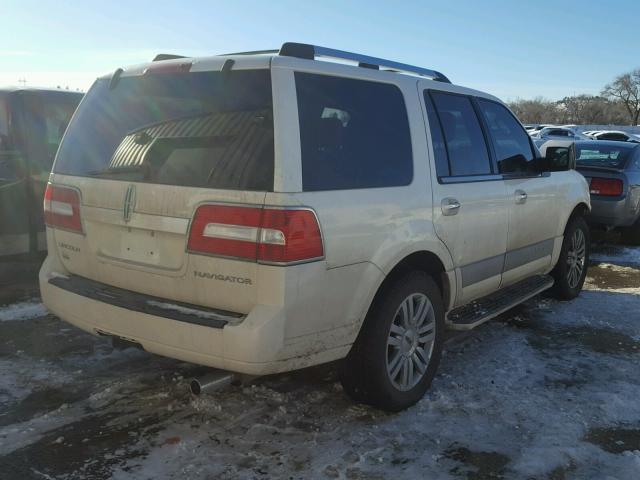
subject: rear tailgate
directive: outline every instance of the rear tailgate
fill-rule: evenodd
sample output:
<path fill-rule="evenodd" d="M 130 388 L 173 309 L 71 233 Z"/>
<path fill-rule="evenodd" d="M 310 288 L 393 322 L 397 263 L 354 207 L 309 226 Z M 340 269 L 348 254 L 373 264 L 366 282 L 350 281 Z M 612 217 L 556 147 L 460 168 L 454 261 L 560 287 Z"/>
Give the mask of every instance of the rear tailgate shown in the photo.
<path fill-rule="evenodd" d="M 69 188 L 77 193 L 82 232 L 54 227 L 55 247 L 68 273 L 119 288 L 179 302 L 247 314 L 256 302 L 258 282 L 258 263 L 249 261 L 187 252 L 188 240 L 194 214 L 204 204 L 263 207 L 266 192 L 273 190 L 273 129 L 270 72 L 264 69 L 233 72 L 204 72 L 190 73 L 183 68 L 176 73 L 166 67 L 157 74 L 121 78 L 115 88 L 110 88 L 108 80 L 98 80 L 81 104 L 68 129 L 57 157 L 51 182 L 57 189 Z"/>

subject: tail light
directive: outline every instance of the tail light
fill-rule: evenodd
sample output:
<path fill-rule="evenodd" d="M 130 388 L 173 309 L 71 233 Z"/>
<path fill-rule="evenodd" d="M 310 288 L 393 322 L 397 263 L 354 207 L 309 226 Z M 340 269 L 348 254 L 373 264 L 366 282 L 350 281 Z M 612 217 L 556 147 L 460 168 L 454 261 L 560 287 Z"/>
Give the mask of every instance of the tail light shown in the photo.
<path fill-rule="evenodd" d="M 48 184 L 45 191 L 44 200 L 44 219 L 47 226 L 55 228 L 59 228 L 76 232 L 83 233 L 83 230 L 80 215 L 80 197 L 78 191 L 74 189 Z"/>
<path fill-rule="evenodd" d="M 606 178 L 592 178 L 590 184 L 590 193 L 595 195 L 608 196 L 618 196 L 622 195 L 623 191 L 623 184 L 622 180 L 618 179 Z"/>
<path fill-rule="evenodd" d="M 314 212 L 306 209 L 283 209 L 227 206 L 217 205 L 205 205 L 198 208 L 193 219 L 188 241 L 188 250 L 193 253 L 198 253 L 256 261 L 262 263 L 287 264 L 321 259 L 324 255 L 322 239 L 318 222 Z"/>

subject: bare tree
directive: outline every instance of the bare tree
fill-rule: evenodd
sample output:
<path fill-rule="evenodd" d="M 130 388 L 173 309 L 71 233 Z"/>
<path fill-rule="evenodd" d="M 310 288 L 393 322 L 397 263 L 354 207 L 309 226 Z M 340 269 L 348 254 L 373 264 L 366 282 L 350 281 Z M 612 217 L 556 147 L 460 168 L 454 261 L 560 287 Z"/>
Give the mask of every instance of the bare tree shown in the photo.
<path fill-rule="evenodd" d="M 606 98 L 600 96 L 582 95 L 573 96 L 567 97 L 557 102 L 557 107 L 561 115 L 560 123 L 585 124 L 608 124 L 624 122 L 624 111 L 623 118 L 620 118 L 620 109 L 622 106 L 620 101 L 611 101 Z"/>
<path fill-rule="evenodd" d="M 612 100 L 618 100 L 623 104 L 628 113 L 632 125 L 637 125 L 640 117 L 640 68 L 631 72 L 626 73 L 615 78 L 613 82 L 605 86 L 602 92 L 602 95 Z"/>
<path fill-rule="evenodd" d="M 541 97 L 538 97 L 532 100 L 518 99 L 508 105 L 520 120 L 526 123 L 552 123 L 556 122 L 557 111 L 555 102 L 547 100 Z"/>

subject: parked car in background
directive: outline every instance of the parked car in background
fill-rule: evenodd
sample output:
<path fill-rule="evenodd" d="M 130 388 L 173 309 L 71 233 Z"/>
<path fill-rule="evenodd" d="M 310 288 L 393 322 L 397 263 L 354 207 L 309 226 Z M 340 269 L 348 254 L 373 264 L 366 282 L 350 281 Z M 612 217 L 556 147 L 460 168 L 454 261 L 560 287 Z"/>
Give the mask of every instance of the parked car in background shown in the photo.
<path fill-rule="evenodd" d="M 606 131 L 597 131 L 588 135 L 598 140 L 624 141 L 640 143 L 640 137 L 636 135 L 629 133 L 621 131 L 615 131 L 610 130 Z"/>
<path fill-rule="evenodd" d="M 537 124 L 531 127 L 534 127 L 526 129 L 528 134 L 532 136 L 538 133 L 543 129 L 549 127 L 554 127 L 557 125 L 547 124 Z"/>
<path fill-rule="evenodd" d="M 640 143 L 593 140 L 584 142 L 552 141 L 546 143 L 539 149 L 543 155 L 556 155 L 569 149 L 575 160 L 577 170 L 584 175 L 589 184 L 592 209 L 587 219 L 592 226 L 608 229 L 620 228 L 628 241 L 640 244 Z"/>
<path fill-rule="evenodd" d="M 589 137 L 570 128 L 562 127 L 546 127 L 535 133 L 531 134 L 531 136 L 534 140 L 534 142 L 538 147 L 548 140 L 590 140 Z"/>
<path fill-rule="evenodd" d="M 356 399 L 389 410 L 399 410 L 419 401 L 432 381 L 440 359 L 446 329 L 469 330 L 548 288 L 559 298 L 574 299 L 582 288 L 588 266 L 589 231 L 583 216 L 590 210 L 586 181 L 566 163 L 558 167 L 541 158 L 519 121 L 501 101 L 491 95 L 455 85 L 437 71 L 311 45 L 288 43 L 269 53 L 165 60 L 121 70 L 97 80 L 78 109 L 59 150 L 45 198 L 49 253 L 39 274 L 43 301 L 51 312 L 93 334 L 113 336 L 142 346 L 146 351 L 236 372 L 258 375 L 287 371 L 344 358 L 341 379 L 346 391 Z M 328 56 L 343 62 L 318 61 Z"/>
<path fill-rule="evenodd" d="M 69 121 L 82 97 L 81 93 L 62 90 L 27 88 L 0 88 L 0 255 L 4 262 L 10 258 L 17 258 L 33 255 L 46 249 L 42 206 L 45 189 L 56 151 Z"/>

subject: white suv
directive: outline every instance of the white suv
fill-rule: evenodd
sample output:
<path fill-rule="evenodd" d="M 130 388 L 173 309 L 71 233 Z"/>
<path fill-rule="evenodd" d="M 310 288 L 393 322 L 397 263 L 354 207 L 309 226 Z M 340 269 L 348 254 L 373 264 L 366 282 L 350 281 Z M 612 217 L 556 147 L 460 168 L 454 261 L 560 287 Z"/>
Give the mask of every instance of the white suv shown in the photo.
<path fill-rule="evenodd" d="M 75 113 L 57 156 L 44 202 L 49 253 L 39 275 L 44 304 L 56 315 L 89 332 L 136 342 L 149 352 L 240 373 L 262 375 L 343 359 L 342 385 L 354 398 L 392 411 L 404 408 L 420 400 L 435 375 L 446 329 L 469 329 L 552 286 L 557 295 L 568 300 L 578 295 L 585 278 L 590 238 L 583 217 L 591 207 L 586 182 L 561 151 L 552 159 L 540 157 L 523 127 L 499 100 L 489 95 L 452 84 L 436 71 L 309 45 L 287 43 L 278 51 L 199 58 L 173 58 L 129 68 L 98 79 Z M 317 60 L 338 57 L 340 62 Z"/>

